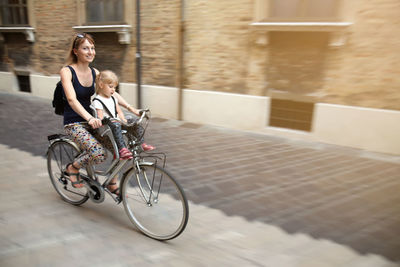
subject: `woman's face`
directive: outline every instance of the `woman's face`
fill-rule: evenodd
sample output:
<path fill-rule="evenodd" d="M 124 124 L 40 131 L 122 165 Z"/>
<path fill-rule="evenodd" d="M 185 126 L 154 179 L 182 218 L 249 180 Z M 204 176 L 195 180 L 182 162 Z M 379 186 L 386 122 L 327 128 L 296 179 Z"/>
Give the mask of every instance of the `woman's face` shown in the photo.
<path fill-rule="evenodd" d="M 90 63 L 94 60 L 95 54 L 96 54 L 94 45 L 91 43 L 86 39 L 85 40 L 77 49 L 74 49 L 74 52 L 77 57 L 77 61 L 79 62 L 86 63 Z"/>

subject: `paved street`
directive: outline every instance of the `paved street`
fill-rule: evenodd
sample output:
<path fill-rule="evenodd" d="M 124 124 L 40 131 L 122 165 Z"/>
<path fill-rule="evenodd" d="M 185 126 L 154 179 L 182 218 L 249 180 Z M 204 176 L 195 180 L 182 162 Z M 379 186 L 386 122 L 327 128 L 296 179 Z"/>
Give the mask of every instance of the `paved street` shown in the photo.
<path fill-rule="evenodd" d="M 146 141 L 167 154 L 167 167 L 183 186 L 190 201 L 191 214 L 187 230 L 178 238 L 166 243 L 154 241 L 138 233 L 131 225 L 121 206 L 117 206 L 108 200 L 100 205 L 89 202 L 77 208 L 61 201 L 52 187 L 48 178 L 44 156 L 47 146 L 46 136 L 62 130 L 62 118 L 53 114 L 50 101 L 22 93 L 14 94 L 0 93 L 0 166 L 1 170 L 0 193 L 0 266 L 72 266 L 94 266 L 134 266 L 138 265 L 189 266 L 400 266 L 400 157 L 317 143 L 306 142 L 171 120 L 154 118 L 148 130 Z"/>

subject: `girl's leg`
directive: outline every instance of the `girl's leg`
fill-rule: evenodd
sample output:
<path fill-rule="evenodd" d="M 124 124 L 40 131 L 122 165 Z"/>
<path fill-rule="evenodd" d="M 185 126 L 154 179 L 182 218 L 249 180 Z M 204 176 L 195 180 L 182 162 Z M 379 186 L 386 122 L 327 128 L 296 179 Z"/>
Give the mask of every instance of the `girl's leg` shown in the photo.
<path fill-rule="evenodd" d="M 140 125 L 135 125 L 131 127 L 123 127 L 125 131 L 126 130 L 136 138 L 139 143 L 144 143 L 144 128 Z M 137 122 L 138 120 L 138 118 L 132 118 L 132 122 Z"/>
<path fill-rule="evenodd" d="M 126 145 L 123 139 L 122 133 L 121 130 L 121 124 L 115 121 L 108 120 L 107 124 L 110 127 L 114 137 L 116 143 L 119 150 L 123 148 L 126 148 Z"/>
<path fill-rule="evenodd" d="M 156 149 L 154 148 L 156 147 L 146 144 L 144 141 L 144 128 L 140 125 L 136 125 L 132 127 L 123 128 L 125 129 L 136 138 L 137 141 L 141 144 L 144 151 L 148 151 Z M 137 118 L 136 121 L 138 120 Z"/>
<path fill-rule="evenodd" d="M 135 136 L 140 140 L 137 140 L 141 143 L 144 143 L 144 128 L 140 125 L 135 125 L 135 127 L 133 127 L 133 133 L 135 133 Z"/>
<path fill-rule="evenodd" d="M 120 159 L 131 159 L 132 157 L 132 153 L 127 149 L 126 144 L 123 138 L 123 136 L 121 130 L 121 125 L 119 122 L 111 120 L 107 120 L 107 125 L 111 128 L 114 138 L 115 141 L 118 147 Z"/>

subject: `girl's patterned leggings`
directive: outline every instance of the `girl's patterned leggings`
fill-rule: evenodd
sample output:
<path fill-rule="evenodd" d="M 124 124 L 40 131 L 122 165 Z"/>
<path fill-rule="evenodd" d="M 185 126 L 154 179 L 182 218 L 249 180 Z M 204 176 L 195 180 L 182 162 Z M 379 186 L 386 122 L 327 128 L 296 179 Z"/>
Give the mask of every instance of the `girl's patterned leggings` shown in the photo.
<path fill-rule="evenodd" d="M 105 121 L 110 128 L 113 134 L 114 138 L 115 141 L 119 150 L 123 149 L 121 148 L 126 148 L 126 144 L 123 138 L 123 136 L 121 130 L 121 124 L 118 122 L 114 120 L 107 119 Z"/>
<path fill-rule="evenodd" d="M 95 137 L 89 130 L 89 126 L 83 125 L 80 123 L 69 124 L 64 126 L 64 130 L 67 135 L 78 145 L 82 152 L 75 160 L 81 167 L 86 165 L 90 162 L 96 164 L 98 164 L 106 160 L 107 153 L 104 147 Z"/>

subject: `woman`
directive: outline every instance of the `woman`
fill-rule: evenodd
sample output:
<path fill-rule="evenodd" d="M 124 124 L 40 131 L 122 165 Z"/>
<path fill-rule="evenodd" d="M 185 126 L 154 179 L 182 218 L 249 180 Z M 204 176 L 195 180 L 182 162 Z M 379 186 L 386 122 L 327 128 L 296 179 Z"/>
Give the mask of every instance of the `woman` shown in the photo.
<path fill-rule="evenodd" d="M 90 104 L 91 97 L 95 91 L 94 85 L 96 76 L 99 72 L 98 70 L 89 66 L 93 61 L 95 57 L 95 43 L 92 36 L 88 34 L 76 34 L 73 40 L 68 56 L 68 66 L 62 68 L 60 72 L 61 81 L 64 89 L 64 93 L 67 100 L 64 110 L 64 129 L 67 135 L 77 144 L 83 153 L 78 156 L 74 161 L 67 165 L 66 172 L 69 175 L 71 183 L 74 188 L 79 188 L 84 187 L 79 176 L 79 170 L 90 162 L 96 164 L 103 162 L 106 158 L 106 152 L 104 146 L 91 134 L 91 129 L 95 129 L 102 126 L 101 120 L 93 117 L 91 113 Z M 118 98 L 118 101 L 121 106 L 126 108 L 131 112 L 138 114 L 138 110 L 130 106 L 117 92 L 113 95 Z M 108 189 L 113 193 L 118 194 L 117 176 L 109 182 Z"/>

